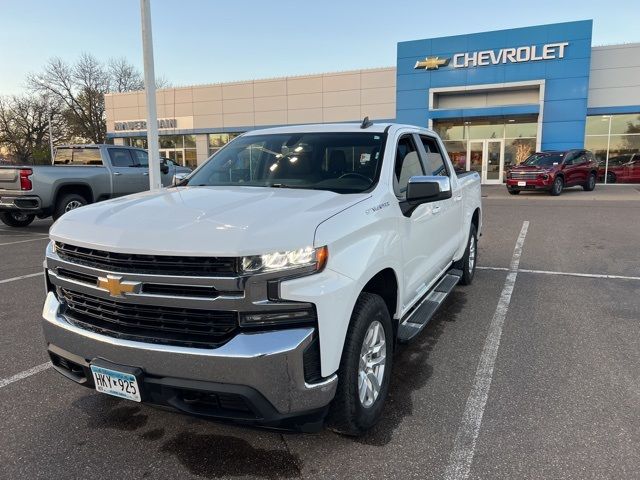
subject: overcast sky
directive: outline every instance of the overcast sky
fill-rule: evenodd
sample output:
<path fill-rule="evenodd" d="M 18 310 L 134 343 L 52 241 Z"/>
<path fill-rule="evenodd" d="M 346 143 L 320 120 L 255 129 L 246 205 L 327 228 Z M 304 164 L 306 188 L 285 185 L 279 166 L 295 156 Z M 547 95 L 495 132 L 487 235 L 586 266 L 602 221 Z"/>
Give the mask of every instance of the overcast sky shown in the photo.
<path fill-rule="evenodd" d="M 640 0 L 575 0 L 485 1 L 471 0 L 409 1 L 347 0 L 285 1 L 151 0 L 156 68 L 156 73 L 165 77 L 176 86 L 395 65 L 396 43 L 402 41 L 584 19 L 594 19 L 593 45 L 636 42 L 640 41 Z M 72 62 L 83 52 L 91 53 L 102 60 L 123 56 L 141 68 L 142 63 L 139 0 L 0 0 L 0 95 L 19 93 L 23 89 L 26 73 L 40 70 L 49 58 L 56 56 Z"/>

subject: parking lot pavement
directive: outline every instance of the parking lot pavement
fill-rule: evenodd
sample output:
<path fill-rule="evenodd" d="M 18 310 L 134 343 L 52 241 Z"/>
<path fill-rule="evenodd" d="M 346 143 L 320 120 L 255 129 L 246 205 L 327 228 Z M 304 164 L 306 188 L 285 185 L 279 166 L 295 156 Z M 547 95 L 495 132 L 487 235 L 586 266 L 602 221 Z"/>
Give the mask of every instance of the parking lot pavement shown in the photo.
<path fill-rule="evenodd" d="M 0 470 L 5 478 L 130 478 L 443 478 L 457 467 L 456 451 L 469 461 L 468 478 L 630 478 L 636 476 L 640 459 L 640 260 L 638 252 L 640 195 L 635 188 L 598 189 L 585 200 L 578 191 L 556 198 L 535 194 L 507 198 L 498 188 L 484 189 L 484 234 L 480 243 L 480 265 L 492 268 L 478 270 L 473 286 L 457 288 L 422 334 L 414 342 L 397 350 L 390 395 L 382 423 L 363 439 L 345 438 L 326 430 L 316 434 L 283 433 L 211 422 L 108 397 L 72 384 L 51 369 L 14 376 L 46 362 L 39 321 L 43 292 L 41 275 L 0 284 Z M 39 271 L 45 241 L 0 246 L 0 281 Z M 51 222 L 38 220 L 33 228 L 10 231 L 0 228 L 0 243 L 11 243 L 46 231 Z M 529 221 L 518 271 L 510 271 L 516 242 L 525 221 Z M 468 407 L 479 385 L 487 388 L 482 409 Z M 490 370 L 484 370 L 482 360 L 494 346 L 496 354 Z M 500 300 L 510 277 L 516 279 L 509 301 Z M 499 335 L 492 335 L 501 306 L 506 307 Z M 479 420 L 477 431 L 469 427 L 468 419 Z M 602 275 L 620 275 L 630 278 L 606 278 Z M 592 274 L 578 278 L 567 273 Z"/>

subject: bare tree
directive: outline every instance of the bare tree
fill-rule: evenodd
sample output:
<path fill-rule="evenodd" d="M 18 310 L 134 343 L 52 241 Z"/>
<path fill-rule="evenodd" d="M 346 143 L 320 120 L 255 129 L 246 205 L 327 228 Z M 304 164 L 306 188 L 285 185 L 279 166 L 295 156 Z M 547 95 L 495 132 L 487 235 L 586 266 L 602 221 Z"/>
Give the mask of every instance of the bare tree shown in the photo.
<path fill-rule="evenodd" d="M 144 88 L 144 81 L 140 72 L 124 58 L 119 58 L 115 59 L 111 59 L 108 63 L 108 70 L 111 81 L 110 90 L 112 92 L 125 92 L 145 89 Z"/>
<path fill-rule="evenodd" d="M 49 119 L 51 116 L 54 145 L 66 140 L 67 131 L 59 103 L 53 101 L 43 96 L 24 96 L 0 97 L 0 145 L 4 146 L 15 158 L 19 163 L 46 163 L 51 162 L 49 138 Z"/>

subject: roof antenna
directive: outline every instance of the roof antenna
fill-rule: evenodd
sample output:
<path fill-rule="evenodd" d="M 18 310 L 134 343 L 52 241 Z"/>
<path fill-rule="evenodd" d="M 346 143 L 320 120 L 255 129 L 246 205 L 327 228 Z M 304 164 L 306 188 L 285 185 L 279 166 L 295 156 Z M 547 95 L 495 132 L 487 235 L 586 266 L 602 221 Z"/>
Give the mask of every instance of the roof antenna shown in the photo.
<path fill-rule="evenodd" d="M 370 121 L 368 116 L 365 116 L 360 127 L 361 129 L 365 129 L 373 125 L 373 122 Z"/>

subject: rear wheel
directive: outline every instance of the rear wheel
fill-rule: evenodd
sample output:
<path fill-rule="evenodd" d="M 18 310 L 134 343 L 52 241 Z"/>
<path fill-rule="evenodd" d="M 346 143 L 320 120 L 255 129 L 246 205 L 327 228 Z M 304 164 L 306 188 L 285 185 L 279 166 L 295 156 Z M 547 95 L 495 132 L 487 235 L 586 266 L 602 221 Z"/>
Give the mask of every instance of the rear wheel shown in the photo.
<path fill-rule="evenodd" d="M 331 405 L 328 421 L 330 428 L 340 433 L 354 436 L 361 435 L 374 426 L 380 419 L 389 387 L 392 357 L 393 329 L 390 316 L 384 301 L 379 295 L 363 292 L 359 297 L 353 312 L 345 343 L 338 376 L 338 385 L 336 395 Z"/>
<path fill-rule="evenodd" d="M 550 193 L 553 196 L 559 196 L 562 192 L 564 186 L 564 182 L 562 178 L 563 177 L 556 177 L 553 183 Z"/>
<path fill-rule="evenodd" d="M 466 249 L 463 257 L 454 264 L 454 268 L 462 271 L 463 273 L 459 283 L 462 285 L 468 285 L 472 283 L 475 272 L 477 261 L 477 231 L 476 226 L 472 223 L 470 231 Z"/>
<path fill-rule="evenodd" d="M 596 177 L 595 173 L 591 173 L 588 178 L 587 182 L 583 185 L 583 189 L 586 191 L 592 191 L 595 189 L 596 181 Z"/>
<path fill-rule="evenodd" d="M 31 224 L 35 220 L 35 215 L 18 212 L 2 212 L 0 215 L 0 219 L 5 225 L 13 227 L 25 227 Z"/>
<path fill-rule="evenodd" d="M 609 184 L 610 183 L 616 183 L 617 179 L 615 173 L 611 172 L 607 172 L 606 178 L 606 182 Z"/>
<path fill-rule="evenodd" d="M 72 210 L 83 206 L 88 203 L 86 199 L 81 195 L 72 193 L 73 194 L 67 194 L 63 196 L 57 201 L 55 209 L 53 215 L 53 219 L 56 220 L 66 213 Z"/>

